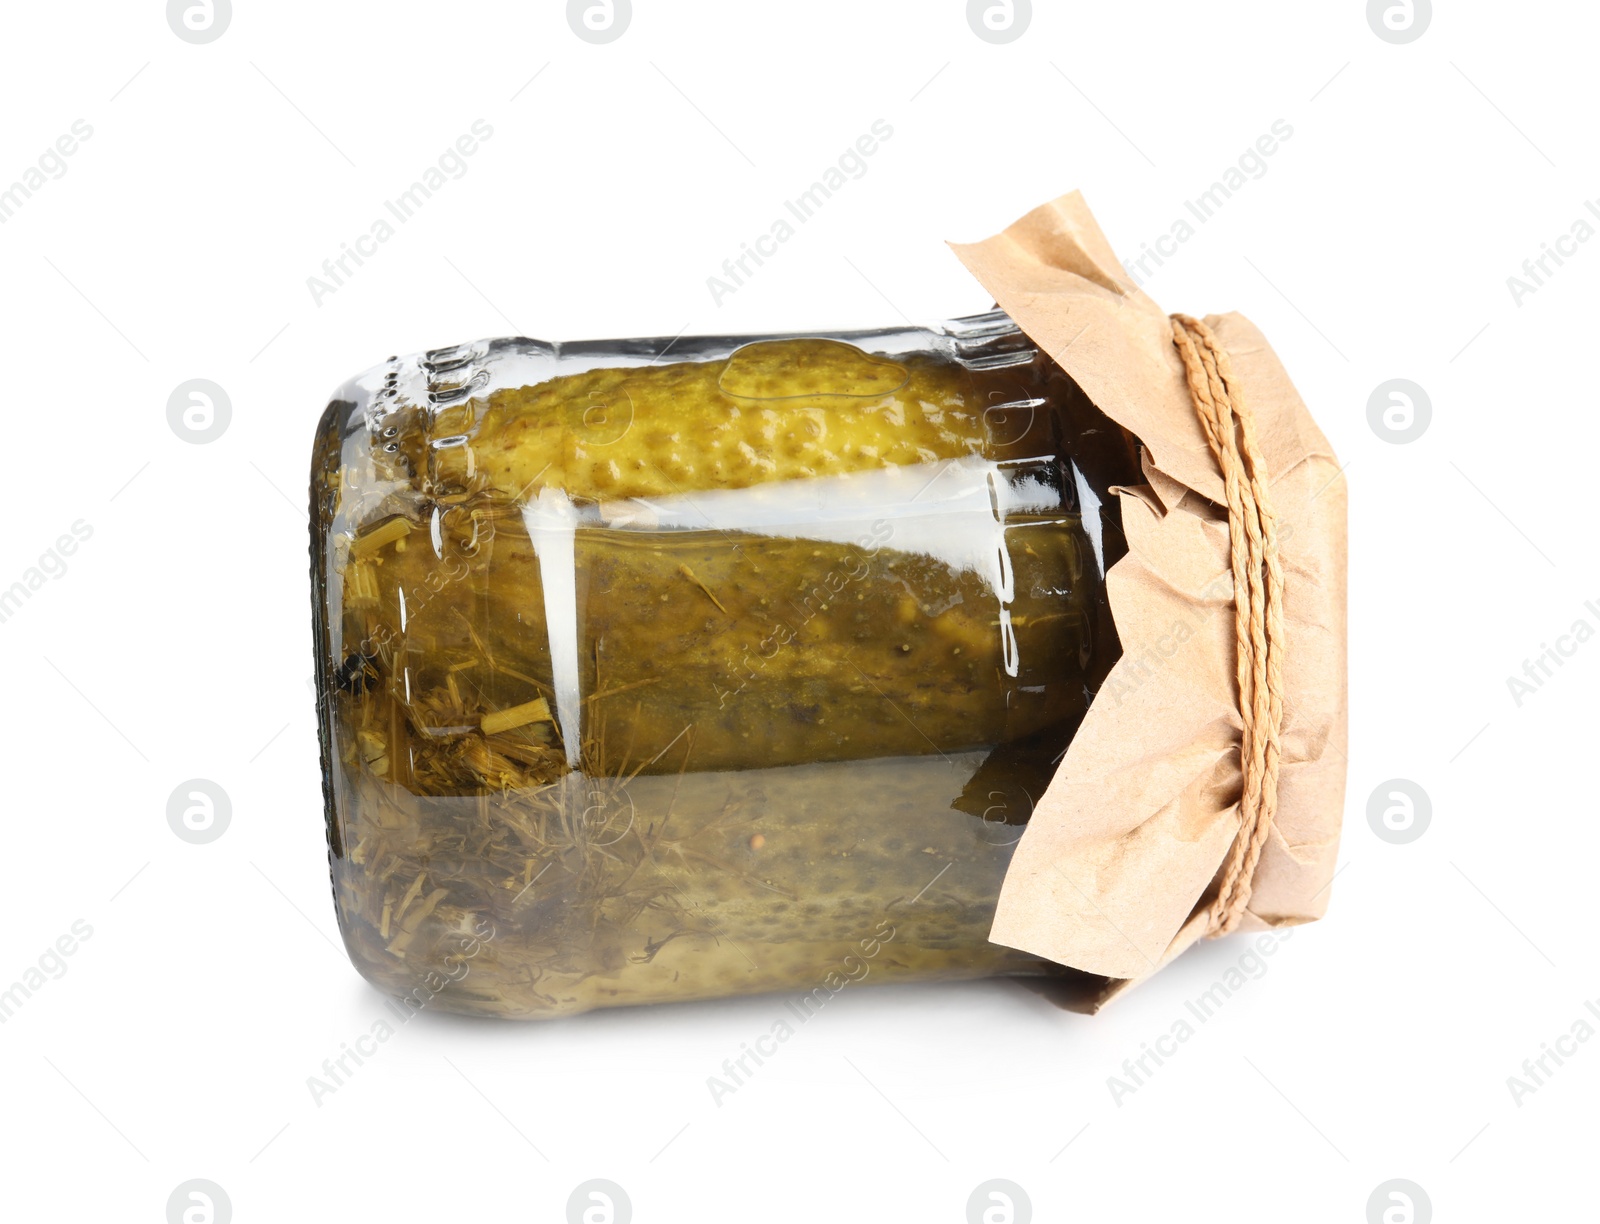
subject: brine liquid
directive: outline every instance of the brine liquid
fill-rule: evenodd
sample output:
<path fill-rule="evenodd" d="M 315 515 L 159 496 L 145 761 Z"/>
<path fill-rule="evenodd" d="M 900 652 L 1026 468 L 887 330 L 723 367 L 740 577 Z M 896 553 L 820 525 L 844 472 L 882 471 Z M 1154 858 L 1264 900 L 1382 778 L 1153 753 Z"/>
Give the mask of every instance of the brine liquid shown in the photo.
<path fill-rule="evenodd" d="M 333 878 L 351 957 L 370 979 L 421 1006 L 508 1016 L 560 1015 L 592 1007 L 783 990 L 828 997 L 849 982 L 1043 972 L 1049 966 L 986 940 L 1012 847 L 1117 648 L 1104 610 L 1105 474 L 1126 446 L 1051 365 L 991 322 L 965 351 L 958 334 L 893 333 L 881 352 L 826 339 L 690 342 L 694 359 L 668 364 L 628 352 L 580 362 L 546 349 L 391 365 L 356 383 L 326 417 L 314 477 L 314 551 Z"/>

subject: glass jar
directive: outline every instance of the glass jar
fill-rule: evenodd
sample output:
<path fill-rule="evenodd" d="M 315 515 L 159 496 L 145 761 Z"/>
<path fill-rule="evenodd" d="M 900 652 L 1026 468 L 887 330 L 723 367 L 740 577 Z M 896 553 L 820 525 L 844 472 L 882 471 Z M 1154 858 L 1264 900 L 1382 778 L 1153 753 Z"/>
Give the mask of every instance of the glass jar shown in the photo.
<path fill-rule="evenodd" d="M 1111 485 L 1139 482 L 1134 443 L 999 311 L 931 327 L 783 337 L 644 339 L 564 344 L 505 338 L 391 360 L 341 388 L 320 423 L 312 468 L 312 577 L 322 755 L 333 888 L 344 940 L 361 973 L 415 1007 L 515 1017 L 555 1016 L 605 1006 L 786 990 L 814 1009 L 853 982 L 1051 973 L 1054 966 L 986 940 L 1001 882 L 1026 821 L 1119 648 L 1105 599 L 1104 573 L 1123 551 Z"/>

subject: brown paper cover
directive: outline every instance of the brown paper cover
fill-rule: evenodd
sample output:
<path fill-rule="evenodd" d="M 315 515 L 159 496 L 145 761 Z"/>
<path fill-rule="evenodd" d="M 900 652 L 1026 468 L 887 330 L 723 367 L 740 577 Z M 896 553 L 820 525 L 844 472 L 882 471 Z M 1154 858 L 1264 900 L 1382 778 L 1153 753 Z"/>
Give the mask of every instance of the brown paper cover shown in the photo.
<path fill-rule="evenodd" d="M 1038 207 L 990 240 L 951 247 L 997 303 L 1072 377 L 1099 408 L 1141 440 L 1145 485 L 1117 490 L 1128 552 L 1108 573 L 1109 598 L 1123 650 L 1032 817 L 1004 882 L 990 939 L 1109 980 L 1095 991 L 1095 1004 L 1157 970 L 1207 932 L 1206 907 L 1239 824 L 1241 717 L 1238 706 L 1232 576 L 1221 476 L 1192 403 L 1168 317 L 1122 268 L 1079 192 Z M 1346 770 L 1346 491 L 1338 462 L 1263 335 L 1238 313 L 1205 318 L 1232 360 L 1236 387 L 1253 413 L 1267 467 L 1285 577 L 1285 706 L 1278 810 L 1240 931 L 1294 925 L 1323 915 L 1335 866 Z"/>

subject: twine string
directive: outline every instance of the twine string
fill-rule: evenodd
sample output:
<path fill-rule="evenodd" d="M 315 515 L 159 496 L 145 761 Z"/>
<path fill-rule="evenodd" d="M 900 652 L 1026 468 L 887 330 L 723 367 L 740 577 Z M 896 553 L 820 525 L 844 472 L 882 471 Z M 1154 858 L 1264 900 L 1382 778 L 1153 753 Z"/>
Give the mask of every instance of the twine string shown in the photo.
<path fill-rule="evenodd" d="M 1182 314 L 1172 316 L 1173 341 L 1183 361 L 1192 400 L 1223 477 L 1227 506 L 1234 593 L 1243 785 L 1240 803 L 1240 827 L 1225 864 L 1220 889 L 1210 910 L 1209 937 L 1231 933 L 1246 912 L 1260 855 L 1272 829 L 1277 809 L 1283 711 L 1282 659 L 1284 650 L 1283 583 L 1276 522 L 1268 494 L 1269 476 L 1256 437 L 1254 420 L 1235 382 L 1228 356 L 1204 322 Z"/>

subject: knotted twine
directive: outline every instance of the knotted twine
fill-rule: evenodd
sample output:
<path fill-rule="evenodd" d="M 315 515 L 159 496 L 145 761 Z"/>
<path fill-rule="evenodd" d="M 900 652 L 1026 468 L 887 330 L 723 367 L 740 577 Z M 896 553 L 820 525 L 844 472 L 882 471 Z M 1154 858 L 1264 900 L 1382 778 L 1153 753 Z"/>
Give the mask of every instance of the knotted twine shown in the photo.
<path fill-rule="evenodd" d="M 1208 936 L 1215 938 L 1233 931 L 1243 916 L 1251 896 L 1254 874 L 1277 811 L 1283 708 L 1282 658 L 1285 647 L 1282 607 L 1283 583 L 1275 517 L 1268 496 L 1269 476 L 1256 439 L 1254 419 L 1235 382 L 1228 355 L 1205 324 L 1187 315 L 1171 315 L 1174 344 L 1182 358 L 1192 399 L 1223 478 L 1227 502 L 1235 609 L 1243 787 L 1240 802 L 1240 827 L 1225 865 L 1220 888 L 1209 914 Z"/>

